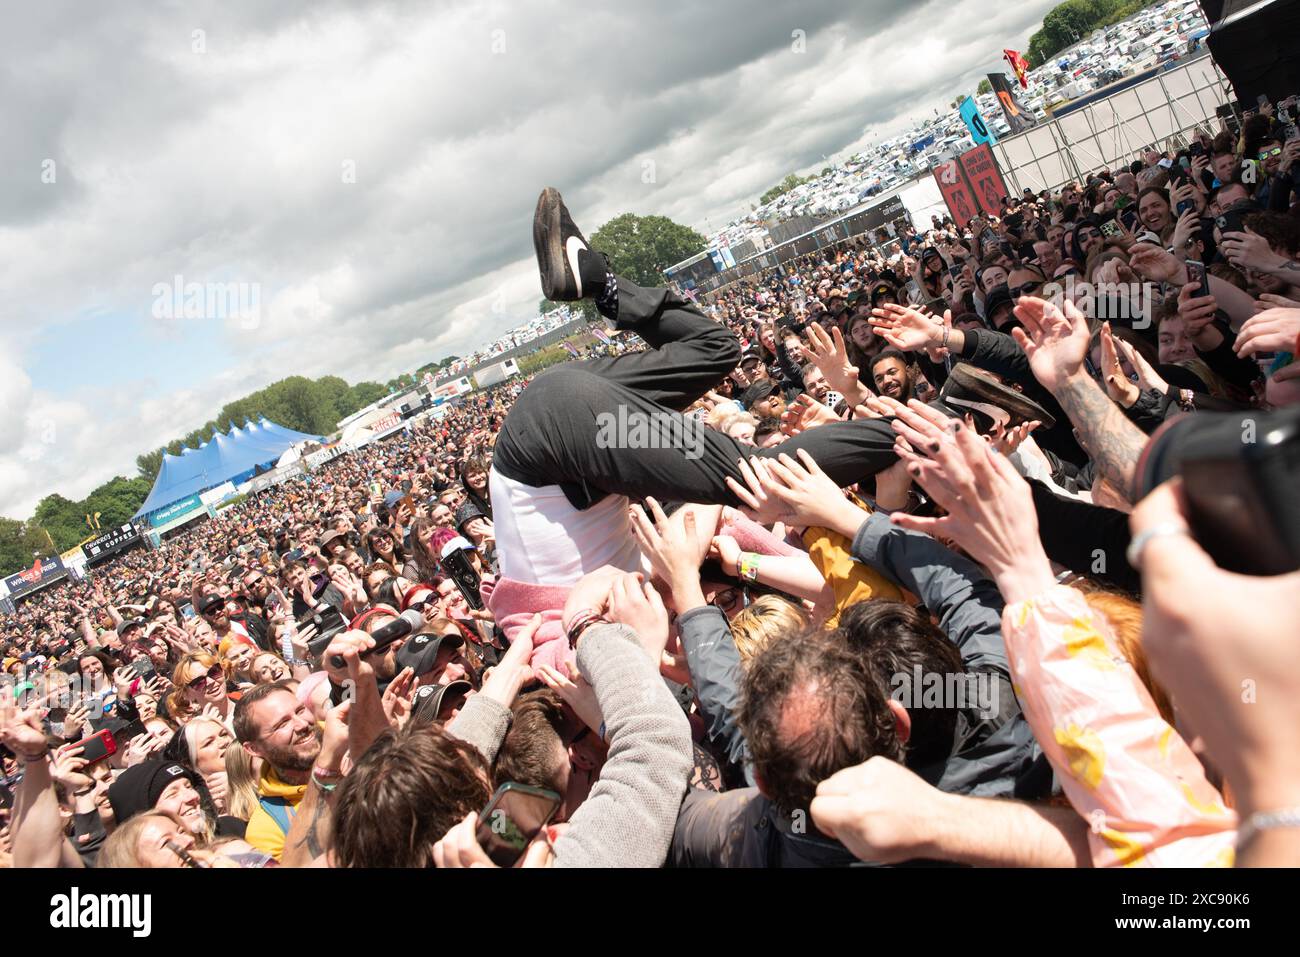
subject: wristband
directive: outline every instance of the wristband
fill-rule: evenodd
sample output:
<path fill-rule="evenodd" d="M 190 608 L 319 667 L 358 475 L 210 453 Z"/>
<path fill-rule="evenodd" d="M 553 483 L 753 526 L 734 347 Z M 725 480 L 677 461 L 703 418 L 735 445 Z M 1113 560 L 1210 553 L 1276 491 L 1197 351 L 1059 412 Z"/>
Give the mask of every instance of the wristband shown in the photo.
<path fill-rule="evenodd" d="M 48 749 L 35 756 L 23 752 L 13 751 L 25 764 L 29 764 L 44 761 L 49 755 Z"/>
<path fill-rule="evenodd" d="M 313 767 L 311 774 L 312 782 L 323 791 L 327 793 L 331 792 L 337 787 L 339 782 L 344 776 L 341 771 L 324 769 L 319 767 Z"/>
<path fill-rule="evenodd" d="M 595 609 L 583 609 L 577 613 L 571 621 L 567 633 L 568 642 L 571 649 L 576 648 L 576 643 L 584 631 L 592 625 L 598 623 L 608 623 Z"/>
<path fill-rule="evenodd" d="M 739 578 L 752 583 L 757 582 L 759 561 L 762 557 L 759 553 L 743 552 L 740 557 L 738 565 Z"/>
<path fill-rule="evenodd" d="M 1237 849 L 1244 848 L 1256 836 L 1259 831 L 1282 828 L 1293 828 L 1300 827 L 1300 806 L 1269 811 L 1262 811 L 1252 814 L 1238 830 L 1237 841 Z"/>

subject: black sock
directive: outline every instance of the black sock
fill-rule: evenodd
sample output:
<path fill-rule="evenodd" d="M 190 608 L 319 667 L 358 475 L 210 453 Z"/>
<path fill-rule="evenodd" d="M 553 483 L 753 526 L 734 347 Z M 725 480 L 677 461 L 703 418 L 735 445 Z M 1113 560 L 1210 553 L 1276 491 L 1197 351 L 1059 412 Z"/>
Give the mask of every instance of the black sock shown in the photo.
<path fill-rule="evenodd" d="M 583 249 L 578 252 L 578 263 L 584 298 L 594 299 L 598 311 L 612 321 L 616 321 L 618 316 L 618 295 L 617 280 L 613 272 L 609 269 L 607 260 L 603 255 L 590 250 Z"/>
<path fill-rule="evenodd" d="M 589 249 L 579 249 L 578 255 L 579 279 L 583 290 L 584 298 L 598 298 L 603 291 L 606 280 L 607 264 L 604 256 Z"/>

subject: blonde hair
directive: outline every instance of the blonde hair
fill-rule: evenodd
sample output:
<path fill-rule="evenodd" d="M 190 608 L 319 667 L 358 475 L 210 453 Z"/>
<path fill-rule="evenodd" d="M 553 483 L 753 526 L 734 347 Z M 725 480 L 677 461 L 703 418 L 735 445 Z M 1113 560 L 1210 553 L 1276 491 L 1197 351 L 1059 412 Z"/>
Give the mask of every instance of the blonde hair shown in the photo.
<path fill-rule="evenodd" d="M 173 716 L 183 716 L 195 713 L 198 709 L 187 700 L 188 681 L 200 673 L 205 673 L 220 662 L 207 651 L 187 652 L 177 664 L 173 672 L 172 681 L 174 689 L 166 698 L 167 711 Z M 187 679 L 186 675 L 192 667 L 198 665 L 198 670 Z"/>
<path fill-rule="evenodd" d="M 750 660 L 766 647 L 772 639 L 780 636 L 796 634 L 806 629 L 810 620 L 809 615 L 800 607 L 776 595 L 765 595 L 756 599 L 733 618 L 730 624 L 733 639 L 743 666 L 747 666 Z"/>
<path fill-rule="evenodd" d="M 225 760 L 227 779 L 227 814 L 247 822 L 259 804 L 257 775 L 254 770 L 253 758 L 238 742 L 234 742 L 226 749 Z"/>
<path fill-rule="evenodd" d="M 105 841 L 96 861 L 96 868 L 131 868 L 136 869 L 149 867 L 141 859 L 139 851 L 140 840 L 146 827 L 155 819 L 162 818 L 171 822 L 184 832 L 191 833 L 178 816 L 168 811 L 154 809 L 140 813 L 115 828 Z M 203 846 L 202 838 L 196 835 L 196 847 Z"/>

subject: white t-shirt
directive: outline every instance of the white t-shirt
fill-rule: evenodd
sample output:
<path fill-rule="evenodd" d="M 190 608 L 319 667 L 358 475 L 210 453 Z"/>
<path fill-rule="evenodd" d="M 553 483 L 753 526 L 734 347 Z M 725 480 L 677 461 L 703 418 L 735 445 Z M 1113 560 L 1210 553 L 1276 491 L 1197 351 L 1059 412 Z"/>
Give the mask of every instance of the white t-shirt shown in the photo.
<path fill-rule="evenodd" d="M 528 583 L 544 585 L 571 585 L 587 573 L 607 564 L 632 572 L 648 570 L 632 532 L 628 511 L 630 503 L 625 495 L 609 495 L 587 510 L 574 509 L 559 485 L 534 487 L 509 479 L 493 468 L 488 475 L 498 559 L 502 576 Z"/>

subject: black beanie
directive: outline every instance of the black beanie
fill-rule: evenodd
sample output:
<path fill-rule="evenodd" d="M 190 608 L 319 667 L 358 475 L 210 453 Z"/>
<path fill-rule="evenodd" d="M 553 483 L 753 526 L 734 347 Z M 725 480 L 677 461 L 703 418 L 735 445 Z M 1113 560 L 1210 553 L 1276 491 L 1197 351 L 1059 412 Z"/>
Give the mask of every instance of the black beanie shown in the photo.
<path fill-rule="evenodd" d="M 158 759 L 150 759 L 128 768 L 119 775 L 108 789 L 108 797 L 117 824 L 121 825 L 135 815 L 152 809 L 167 786 L 179 777 L 187 777 L 197 789 L 202 788 L 196 774 L 177 762 Z"/>

